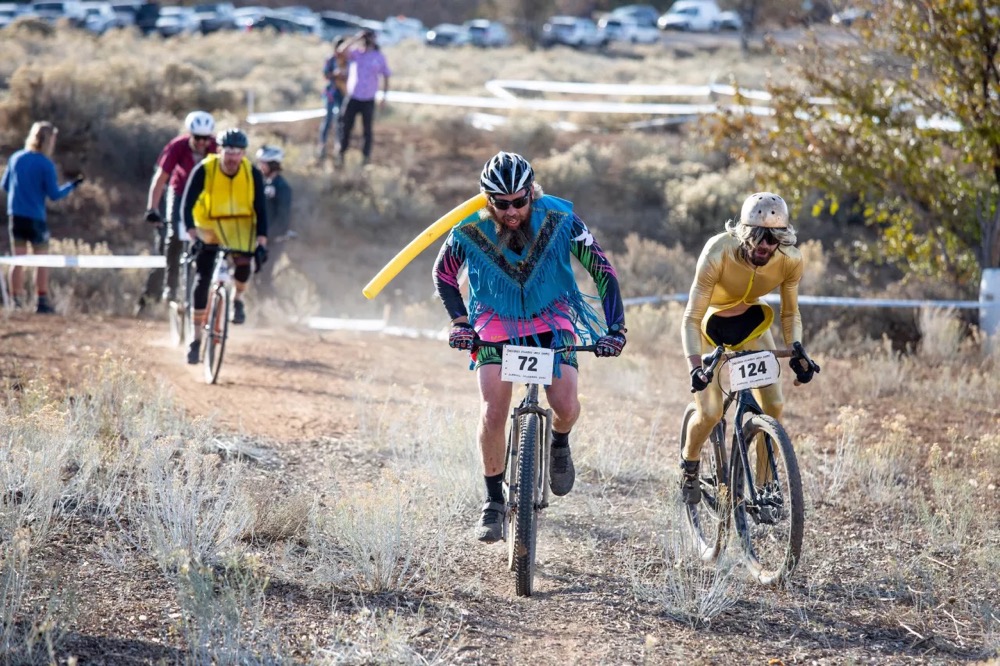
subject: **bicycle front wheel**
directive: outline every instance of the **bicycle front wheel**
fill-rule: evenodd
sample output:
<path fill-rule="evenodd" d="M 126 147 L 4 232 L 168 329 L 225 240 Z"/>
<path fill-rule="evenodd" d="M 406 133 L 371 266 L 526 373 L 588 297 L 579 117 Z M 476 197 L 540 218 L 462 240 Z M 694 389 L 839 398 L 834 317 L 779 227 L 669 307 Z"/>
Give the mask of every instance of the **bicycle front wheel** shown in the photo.
<path fill-rule="evenodd" d="M 518 449 L 517 492 L 517 502 L 513 545 L 516 592 L 518 596 L 532 596 L 539 506 L 536 502 L 536 482 L 538 477 L 539 425 L 540 417 L 536 414 L 528 414 L 523 417 Z"/>
<path fill-rule="evenodd" d="M 223 285 L 217 285 L 210 296 L 209 307 L 206 327 L 204 367 L 206 381 L 211 384 L 215 384 L 221 368 L 228 331 L 230 304 L 230 297 L 229 290 Z"/>
<path fill-rule="evenodd" d="M 700 456 L 699 477 L 702 494 L 701 502 L 693 505 L 684 504 L 689 526 L 701 559 L 706 562 L 715 561 L 723 548 L 729 513 L 729 473 L 725 443 L 725 434 L 724 423 L 720 422 L 711 432 L 709 440 L 702 447 Z M 680 441 L 682 453 L 686 444 L 688 423 L 696 412 L 696 406 L 692 403 L 687 406 L 682 421 Z"/>
<path fill-rule="evenodd" d="M 747 453 L 747 466 L 743 464 L 735 444 L 732 458 L 733 518 L 752 575 L 761 583 L 767 585 L 780 584 L 793 571 L 800 560 L 804 527 L 804 500 L 799 468 L 793 447 L 785 430 L 774 418 L 764 415 L 757 415 L 749 418 L 744 425 L 742 433 Z"/>

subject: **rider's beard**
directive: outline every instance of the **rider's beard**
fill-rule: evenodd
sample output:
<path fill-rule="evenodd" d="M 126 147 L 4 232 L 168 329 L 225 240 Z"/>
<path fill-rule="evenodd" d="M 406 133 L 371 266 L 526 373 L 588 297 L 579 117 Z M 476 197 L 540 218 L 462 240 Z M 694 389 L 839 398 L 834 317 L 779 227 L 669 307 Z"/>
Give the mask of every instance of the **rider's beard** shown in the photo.
<path fill-rule="evenodd" d="M 510 250 L 516 253 L 522 252 L 528 245 L 532 239 L 532 236 L 529 223 L 523 220 L 516 228 L 509 227 L 508 225 L 498 222 L 496 226 L 499 246 Z"/>
<path fill-rule="evenodd" d="M 746 257 L 751 264 L 757 267 L 763 267 L 768 263 L 778 249 L 777 246 L 770 248 L 766 248 L 759 246 L 755 247 L 751 246 L 744 249 Z"/>

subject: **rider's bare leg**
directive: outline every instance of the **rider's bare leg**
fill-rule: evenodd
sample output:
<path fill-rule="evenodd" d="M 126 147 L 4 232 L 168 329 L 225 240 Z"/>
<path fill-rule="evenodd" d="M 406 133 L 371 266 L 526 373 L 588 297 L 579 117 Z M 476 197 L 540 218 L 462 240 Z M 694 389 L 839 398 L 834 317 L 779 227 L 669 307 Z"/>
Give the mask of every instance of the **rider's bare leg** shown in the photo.
<path fill-rule="evenodd" d="M 481 411 L 477 434 L 483 460 L 484 476 L 493 476 L 503 473 L 505 465 L 505 425 L 509 414 L 512 392 L 512 385 L 501 380 L 501 366 L 497 364 L 487 364 L 480 367 L 477 372 L 481 399 Z"/>

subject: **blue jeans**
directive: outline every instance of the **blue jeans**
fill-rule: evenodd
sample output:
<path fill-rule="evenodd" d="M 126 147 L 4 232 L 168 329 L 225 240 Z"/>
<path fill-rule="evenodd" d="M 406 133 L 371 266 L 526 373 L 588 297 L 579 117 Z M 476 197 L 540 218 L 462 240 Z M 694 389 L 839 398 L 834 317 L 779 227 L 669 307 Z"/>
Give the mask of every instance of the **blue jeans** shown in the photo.
<path fill-rule="evenodd" d="M 324 121 L 321 125 L 319 141 L 322 148 L 325 149 L 330 131 L 333 127 L 335 137 L 339 137 L 339 132 L 336 128 L 339 117 L 339 113 L 343 97 L 341 93 L 337 91 L 332 98 L 326 96 L 326 113 Z"/>

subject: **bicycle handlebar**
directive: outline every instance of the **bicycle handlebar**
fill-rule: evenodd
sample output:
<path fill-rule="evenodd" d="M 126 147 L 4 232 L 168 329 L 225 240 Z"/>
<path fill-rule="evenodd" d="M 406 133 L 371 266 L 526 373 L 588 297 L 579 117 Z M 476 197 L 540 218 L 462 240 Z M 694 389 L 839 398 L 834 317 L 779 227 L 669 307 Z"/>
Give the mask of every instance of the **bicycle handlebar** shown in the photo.
<path fill-rule="evenodd" d="M 576 352 L 596 352 L 597 345 L 567 345 L 550 349 L 555 353 Z M 503 348 L 512 343 L 506 342 L 493 342 L 482 340 L 477 338 L 473 343 L 473 351 L 480 347 L 497 349 L 502 351 Z"/>
<path fill-rule="evenodd" d="M 726 351 L 724 347 L 720 345 L 712 352 L 702 356 L 703 370 L 709 382 L 713 379 L 714 373 L 718 366 L 723 360 L 763 351 L 768 351 L 778 358 L 801 357 L 818 373 L 821 367 L 809 357 L 801 343 L 796 341 L 790 349 L 760 350 Z"/>

